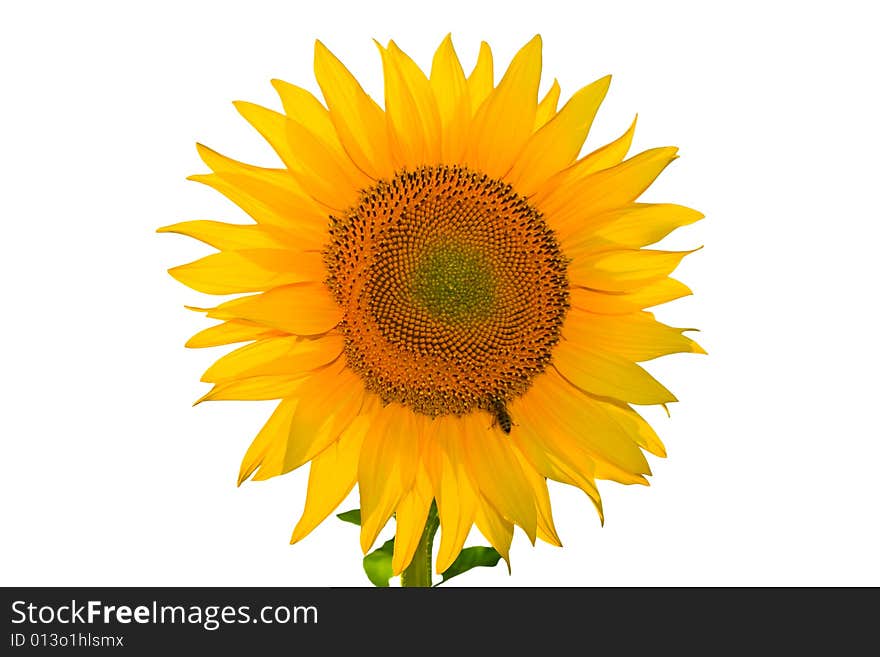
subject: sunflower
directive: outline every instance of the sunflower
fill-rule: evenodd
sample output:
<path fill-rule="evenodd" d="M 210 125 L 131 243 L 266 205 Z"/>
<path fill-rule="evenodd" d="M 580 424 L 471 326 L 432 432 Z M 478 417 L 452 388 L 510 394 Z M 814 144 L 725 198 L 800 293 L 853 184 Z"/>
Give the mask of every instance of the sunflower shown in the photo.
<path fill-rule="evenodd" d="M 284 113 L 244 102 L 234 103 L 239 112 L 271 144 L 284 166 L 267 169 L 236 161 L 199 144 L 198 151 L 211 173 L 190 177 L 224 194 L 255 221 L 245 226 L 198 219 L 159 229 L 204 241 L 219 251 L 168 271 L 175 279 L 202 293 L 236 296 L 202 312 L 221 322 L 192 336 L 188 348 L 246 343 L 218 359 L 201 378 L 214 386 L 201 400 L 281 400 L 244 455 L 238 480 L 264 480 L 310 464 L 306 503 L 290 542 L 300 541 L 330 514 L 357 485 L 360 499 L 362 549 L 366 554 L 393 515 L 397 526 L 391 567 L 397 575 L 410 565 L 434 507 L 441 530 L 435 570 L 442 573 L 459 556 L 473 524 L 507 561 L 515 524 L 531 539 L 561 545 L 551 513 L 547 479 L 580 487 L 603 516 L 597 479 L 644 485 L 650 470 L 644 451 L 664 457 L 662 441 L 631 405 L 665 405 L 676 398 L 637 363 L 675 352 L 705 353 L 679 329 L 660 323 L 645 309 L 691 293 L 669 275 L 688 252 L 643 249 L 703 215 L 680 205 L 637 203 L 637 198 L 676 156 L 676 147 L 654 148 L 627 158 L 635 123 L 618 139 L 580 158 L 581 149 L 611 79 L 606 76 L 577 91 L 559 110 L 560 86 L 555 82 L 540 102 L 541 40 L 538 35 L 517 52 L 496 86 L 490 47 L 483 42 L 473 71 L 467 76 L 448 36 L 436 50 L 428 76 L 393 42 L 380 47 L 386 93 L 382 109 L 324 44 L 315 44 L 314 69 L 324 102 L 300 87 L 274 79 Z"/>

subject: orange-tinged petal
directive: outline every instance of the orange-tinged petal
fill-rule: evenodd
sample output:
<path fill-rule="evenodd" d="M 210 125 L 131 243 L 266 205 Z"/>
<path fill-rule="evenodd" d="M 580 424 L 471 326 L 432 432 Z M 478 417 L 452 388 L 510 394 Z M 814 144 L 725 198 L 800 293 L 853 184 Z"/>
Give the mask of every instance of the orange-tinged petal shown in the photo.
<path fill-rule="evenodd" d="M 642 368 L 630 360 L 618 355 L 575 345 L 563 339 L 554 349 L 553 362 L 557 370 L 572 384 L 584 391 L 596 395 L 641 405 L 662 404 L 677 401 L 674 395 Z"/>
<path fill-rule="evenodd" d="M 524 474 L 531 486 L 535 501 L 537 512 L 537 527 L 536 531 L 537 537 L 544 541 L 559 547 L 562 545 L 557 533 L 553 520 L 550 499 L 545 477 L 540 474 L 522 453 L 517 448 L 513 450 Z"/>
<path fill-rule="evenodd" d="M 364 91 L 362 87 L 347 69 L 320 41 L 316 41 L 314 66 L 316 78 L 325 99 L 331 119 L 341 142 L 348 155 L 363 172 L 375 179 L 387 178 L 394 172 L 386 131 L 386 119 L 383 111 Z"/>
<path fill-rule="evenodd" d="M 544 97 L 539 103 L 537 108 L 533 130 L 536 131 L 544 125 L 555 116 L 558 102 L 560 96 L 561 90 L 558 80 L 554 79 L 550 88 Z"/>
<path fill-rule="evenodd" d="M 642 448 L 659 457 L 666 457 L 666 452 L 664 445 L 651 426 L 634 410 L 626 404 L 615 404 L 600 402 L 606 412 L 615 419 L 633 440 Z"/>
<path fill-rule="evenodd" d="M 288 169 L 295 170 L 299 165 L 299 155 L 293 148 L 287 137 L 286 127 L 288 120 L 283 114 L 256 104 L 244 101 L 236 101 L 232 104 L 238 111 L 267 141 Z"/>
<path fill-rule="evenodd" d="M 534 193 L 543 182 L 574 161 L 581 149 L 600 105 L 606 95 L 611 77 L 606 76 L 578 91 L 555 116 L 534 134 L 529 139 L 506 178 L 517 190 L 520 194 L 528 196 Z"/>
<path fill-rule="evenodd" d="M 269 376 L 257 376 L 233 380 L 225 380 L 214 385 L 210 391 L 195 402 L 194 405 L 207 401 L 232 400 L 237 401 L 252 401 L 273 400 L 287 398 L 294 394 L 301 385 L 303 380 L 302 375 L 273 375 Z"/>
<path fill-rule="evenodd" d="M 282 102 L 286 116 L 292 120 L 308 128 L 323 144 L 332 149 L 340 156 L 344 153 L 328 111 L 313 94 L 305 89 L 278 79 L 271 81 Z"/>
<path fill-rule="evenodd" d="M 475 115 L 477 111 L 494 87 L 494 74 L 492 53 L 489 44 L 483 41 L 480 45 L 477 61 L 471 74 L 467 77 L 468 94 L 470 102 L 471 115 Z"/>
<path fill-rule="evenodd" d="M 601 223 L 595 230 L 596 238 L 621 245 L 633 247 L 642 247 L 659 241 L 677 228 L 691 224 L 705 217 L 701 212 L 682 206 L 673 204 L 653 204 L 637 203 L 605 215 Z"/>
<path fill-rule="evenodd" d="M 436 102 L 441 124 L 440 144 L 441 160 L 447 163 L 454 163 L 459 160 L 465 146 L 471 113 L 467 79 L 466 79 L 458 57 L 454 49 L 450 35 L 447 35 L 435 53 L 430 74 L 430 83 Z"/>
<path fill-rule="evenodd" d="M 537 95 L 541 71 L 541 36 L 535 36 L 515 56 L 498 86 L 491 92 L 474 117 L 465 158 L 465 164 L 494 178 L 502 178 L 512 166 L 517 155 L 525 144 L 532 131 L 537 107 Z"/>
<path fill-rule="evenodd" d="M 324 333 L 336 326 L 342 317 L 342 310 L 336 303 L 329 291 L 322 283 L 306 283 L 276 288 L 260 294 L 225 302 L 208 312 L 208 317 L 218 319 L 243 319 L 298 335 L 316 335 Z"/>

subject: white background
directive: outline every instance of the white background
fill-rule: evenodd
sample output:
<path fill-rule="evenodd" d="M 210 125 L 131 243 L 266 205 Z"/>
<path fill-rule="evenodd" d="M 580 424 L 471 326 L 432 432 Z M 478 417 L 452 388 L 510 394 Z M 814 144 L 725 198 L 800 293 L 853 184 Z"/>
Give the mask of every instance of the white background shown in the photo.
<path fill-rule="evenodd" d="M 381 100 L 380 60 L 372 40 L 394 39 L 424 68 L 448 31 L 469 71 L 482 38 L 493 44 L 498 75 L 517 48 L 538 31 L 544 38 L 545 89 L 558 76 L 564 96 L 608 72 L 615 76 L 587 147 L 613 139 L 639 114 L 634 150 L 677 144 L 682 155 L 643 198 L 687 204 L 705 212 L 707 220 L 682 230 L 668 244 L 679 248 L 706 245 L 677 271 L 696 295 L 661 308 L 657 316 L 674 325 L 699 327 L 708 357 L 680 355 L 647 365 L 679 398 L 669 419 L 661 412 L 647 414 L 668 446 L 669 459 L 652 459 L 652 487 L 601 484 L 608 519 L 603 529 L 584 494 L 557 485 L 550 490 L 564 549 L 531 545 L 519 530 L 514 538 L 511 577 L 501 568 L 476 571 L 454 581 L 459 586 L 880 585 L 877 468 L 880 446 L 877 418 L 878 151 L 877 42 L 870 3 L 736 3 L 482 2 L 321 2 L 54 2 L 4 3 L 0 15 L 0 187 L 2 312 L 0 532 L 0 585 L 370 585 L 361 572 L 356 528 L 330 518 L 299 545 L 287 545 L 304 500 L 307 469 L 266 482 L 234 487 L 241 455 L 272 408 L 272 402 L 190 404 L 207 390 L 197 378 L 224 349 L 184 350 L 183 341 L 209 323 L 182 307 L 208 300 L 175 282 L 164 270 L 210 252 L 192 239 L 153 233 L 156 227 L 188 219 L 242 220 L 242 214 L 216 193 L 184 178 L 204 170 L 193 145 L 198 140 L 238 159 L 272 166 L 274 154 L 230 105 L 237 98 L 279 108 L 269 81 L 276 76 L 317 91 L 310 66 L 314 39 L 320 37 Z"/>

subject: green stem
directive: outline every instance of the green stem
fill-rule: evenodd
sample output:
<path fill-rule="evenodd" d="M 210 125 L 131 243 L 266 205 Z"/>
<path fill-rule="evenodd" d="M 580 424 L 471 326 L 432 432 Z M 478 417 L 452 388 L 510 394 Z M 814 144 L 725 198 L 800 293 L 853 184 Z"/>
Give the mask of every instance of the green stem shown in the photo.
<path fill-rule="evenodd" d="M 436 504 L 432 502 L 421 537 L 410 565 L 401 573 L 401 587 L 432 587 L 432 556 L 433 540 L 439 525 L 439 520 L 437 515 Z"/>

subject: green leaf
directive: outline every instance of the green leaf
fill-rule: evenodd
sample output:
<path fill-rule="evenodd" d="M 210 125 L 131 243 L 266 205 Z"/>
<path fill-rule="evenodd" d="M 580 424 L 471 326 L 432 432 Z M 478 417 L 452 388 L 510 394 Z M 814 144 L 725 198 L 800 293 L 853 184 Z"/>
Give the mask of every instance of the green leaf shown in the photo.
<path fill-rule="evenodd" d="M 353 509 L 336 515 L 341 520 L 360 526 L 361 524 L 361 518 L 360 509 Z"/>
<path fill-rule="evenodd" d="M 392 560 L 394 545 L 394 539 L 392 538 L 386 542 L 379 548 L 367 555 L 363 559 L 363 567 L 370 581 L 377 587 L 388 587 L 390 578 L 392 577 Z"/>
<path fill-rule="evenodd" d="M 473 568 L 482 566 L 493 567 L 499 562 L 501 556 L 494 548 L 488 547 L 470 547 L 462 550 L 459 555 L 448 569 L 442 573 L 442 580 L 438 585 Z"/>

